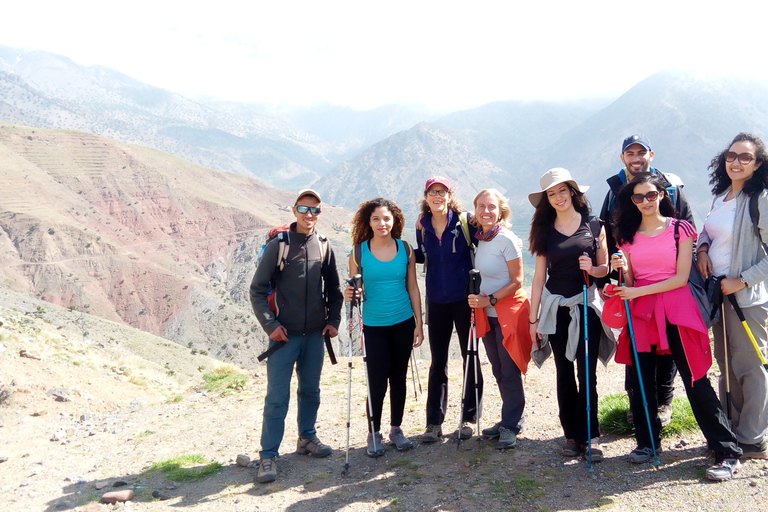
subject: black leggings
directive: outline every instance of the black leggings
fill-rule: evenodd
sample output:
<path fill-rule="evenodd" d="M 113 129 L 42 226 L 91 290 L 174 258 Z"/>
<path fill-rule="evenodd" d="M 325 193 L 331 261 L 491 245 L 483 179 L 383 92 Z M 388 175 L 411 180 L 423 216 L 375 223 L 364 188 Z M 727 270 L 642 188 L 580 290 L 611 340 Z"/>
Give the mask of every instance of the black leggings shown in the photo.
<path fill-rule="evenodd" d="M 391 426 L 399 427 L 402 422 L 407 391 L 407 371 L 413 344 L 413 337 L 416 324 L 412 316 L 407 320 L 391 326 L 363 326 L 364 337 L 366 350 L 366 365 L 368 376 L 374 427 L 375 432 L 380 431 L 383 406 L 388 384 L 390 392 Z M 370 414 L 368 420 L 368 427 L 370 431 Z"/>

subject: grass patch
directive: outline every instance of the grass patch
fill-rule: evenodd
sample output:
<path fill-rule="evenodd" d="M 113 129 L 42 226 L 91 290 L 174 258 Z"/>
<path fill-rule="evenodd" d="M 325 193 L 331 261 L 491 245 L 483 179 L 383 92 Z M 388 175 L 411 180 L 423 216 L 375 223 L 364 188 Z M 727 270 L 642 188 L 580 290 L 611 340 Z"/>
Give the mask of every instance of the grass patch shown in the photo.
<path fill-rule="evenodd" d="M 632 435 L 635 429 L 626 420 L 626 415 L 629 408 L 629 398 L 624 393 L 605 396 L 599 400 L 598 416 L 601 430 L 605 433 L 617 435 Z M 692 412 L 689 401 L 686 397 L 675 397 L 672 403 L 673 415 L 671 424 L 661 429 L 661 438 L 678 436 L 697 431 L 699 427 Z"/>
<path fill-rule="evenodd" d="M 536 479 L 531 477 L 526 474 L 521 473 L 521 474 L 516 475 L 514 482 L 516 492 L 524 496 L 529 499 L 537 499 L 545 495 L 546 493 L 540 486 Z"/>
<path fill-rule="evenodd" d="M 400 458 L 388 463 L 387 466 L 388 469 L 394 469 L 400 467 L 407 469 L 414 470 L 418 470 L 419 466 L 407 458 Z"/>
<path fill-rule="evenodd" d="M 184 398 L 185 397 L 181 394 L 174 394 L 166 399 L 167 402 L 172 403 L 181 402 Z"/>
<path fill-rule="evenodd" d="M 201 455 L 197 454 L 189 454 L 180 456 L 153 464 L 146 472 L 162 471 L 169 480 L 177 482 L 183 482 L 200 480 L 216 473 L 222 469 L 222 465 L 214 461 L 209 461 Z"/>
<path fill-rule="evenodd" d="M 244 389 L 247 380 L 247 376 L 239 371 L 236 367 L 232 365 L 225 364 L 218 367 L 211 372 L 204 375 L 203 378 L 205 382 L 204 387 L 207 392 L 218 392 L 227 393 Z"/>
<path fill-rule="evenodd" d="M 137 435 L 137 437 L 141 438 L 142 437 L 146 437 L 148 436 L 156 433 L 155 431 L 147 430 L 145 430 Z"/>

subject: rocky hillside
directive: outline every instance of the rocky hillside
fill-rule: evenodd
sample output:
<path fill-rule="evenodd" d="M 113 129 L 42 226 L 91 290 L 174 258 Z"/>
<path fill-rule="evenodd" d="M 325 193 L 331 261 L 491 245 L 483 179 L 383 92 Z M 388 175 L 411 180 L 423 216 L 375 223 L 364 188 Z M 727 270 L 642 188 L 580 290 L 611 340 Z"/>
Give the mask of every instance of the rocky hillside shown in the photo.
<path fill-rule="evenodd" d="M 155 150 L 123 144 L 106 138 L 82 132 L 40 130 L 0 124 L 0 166 L 3 170 L 3 184 L 0 196 L 0 282 L 3 287 L 29 294 L 57 305 L 81 310 L 204 350 L 221 359 L 251 364 L 265 340 L 251 313 L 247 293 L 257 254 L 267 229 L 293 219 L 289 209 L 295 194 L 273 189 L 245 176 L 213 171 Z M 344 244 L 349 215 L 344 209 L 327 207 L 319 228 Z"/>

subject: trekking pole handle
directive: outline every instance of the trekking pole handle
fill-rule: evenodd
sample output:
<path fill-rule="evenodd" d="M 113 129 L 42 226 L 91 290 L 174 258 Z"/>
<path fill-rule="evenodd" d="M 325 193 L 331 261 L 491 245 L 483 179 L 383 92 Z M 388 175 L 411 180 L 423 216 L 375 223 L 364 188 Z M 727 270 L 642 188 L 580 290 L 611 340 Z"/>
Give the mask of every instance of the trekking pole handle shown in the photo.
<path fill-rule="evenodd" d="M 353 287 L 355 291 L 362 289 L 363 284 L 362 279 L 362 275 L 358 273 L 352 277 L 346 280 L 347 285 Z M 356 305 L 361 301 L 362 297 L 355 297 L 354 292 L 353 293 L 351 304 L 353 308 Z"/>
<path fill-rule="evenodd" d="M 480 295 L 480 290 L 481 278 L 480 271 L 476 269 L 471 269 L 469 272 L 469 279 L 468 288 L 469 294 L 474 295 Z"/>

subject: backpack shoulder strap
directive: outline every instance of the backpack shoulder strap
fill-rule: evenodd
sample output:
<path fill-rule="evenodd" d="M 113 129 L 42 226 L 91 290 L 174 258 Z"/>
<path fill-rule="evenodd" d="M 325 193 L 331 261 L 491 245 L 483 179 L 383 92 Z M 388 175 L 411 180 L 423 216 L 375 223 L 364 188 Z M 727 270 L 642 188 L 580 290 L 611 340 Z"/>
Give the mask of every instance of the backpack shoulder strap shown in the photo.
<path fill-rule="evenodd" d="M 755 194 L 749 197 L 749 213 L 752 223 L 754 232 L 756 237 L 761 240 L 759 231 L 759 227 L 760 215 L 758 205 L 759 194 Z"/>
<path fill-rule="evenodd" d="M 675 225 L 674 228 L 674 238 L 675 242 L 676 258 L 679 253 L 679 241 L 680 237 L 679 230 L 679 226 L 680 224 L 678 219 L 672 219 L 672 223 L 673 221 Z"/>
<path fill-rule="evenodd" d="M 289 250 L 290 239 L 288 231 L 282 231 L 277 235 L 278 241 L 278 251 L 276 265 L 279 271 L 282 271 L 284 268 L 286 263 Z"/>
<path fill-rule="evenodd" d="M 459 214 L 459 221 L 461 228 L 463 234 L 466 241 L 467 245 L 471 247 L 473 245 L 470 234 L 469 229 L 468 211 L 464 211 Z"/>
<path fill-rule="evenodd" d="M 358 268 L 358 273 L 362 273 L 362 266 L 361 261 L 362 257 L 361 253 L 362 249 L 362 244 L 355 244 L 353 247 L 353 259 L 356 264 Z"/>
<path fill-rule="evenodd" d="M 589 229 L 592 237 L 593 258 L 597 258 L 597 251 L 599 247 L 599 239 L 603 224 L 601 219 L 596 216 L 589 216 L 587 224 Z"/>

